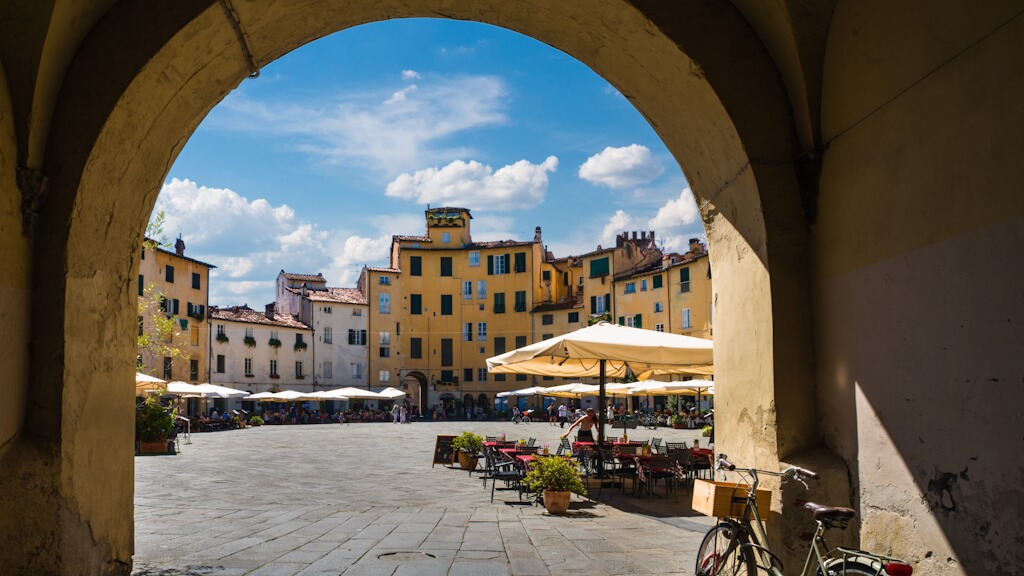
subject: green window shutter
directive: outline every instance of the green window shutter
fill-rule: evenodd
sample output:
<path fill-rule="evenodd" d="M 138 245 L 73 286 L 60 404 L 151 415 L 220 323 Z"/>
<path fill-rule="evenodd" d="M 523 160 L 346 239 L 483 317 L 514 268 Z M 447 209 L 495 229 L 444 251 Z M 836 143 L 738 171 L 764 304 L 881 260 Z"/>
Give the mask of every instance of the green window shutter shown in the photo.
<path fill-rule="evenodd" d="M 596 296 L 591 296 L 590 299 L 590 314 L 596 314 L 597 304 Z"/>
<path fill-rule="evenodd" d="M 526 252 L 515 253 L 514 268 L 514 272 L 518 273 L 526 271 Z"/>
<path fill-rule="evenodd" d="M 618 319 L 618 324 L 624 326 L 625 326 L 625 317 L 623 316 L 619 316 Z"/>
<path fill-rule="evenodd" d="M 638 328 L 642 328 L 642 314 L 636 314 L 634 318 L 634 327 Z"/>
<path fill-rule="evenodd" d="M 605 308 L 604 306 L 605 311 L 609 314 L 611 314 L 611 301 L 610 294 L 605 294 L 604 297 L 604 302 Z"/>
<path fill-rule="evenodd" d="M 418 315 L 422 313 L 422 296 L 419 294 L 412 294 L 410 297 L 410 313 L 413 314 Z"/>
<path fill-rule="evenodd" d="M 487 255 L 487 275 L 494 275 L 494 255 Z"/>
<path fill-rule="evenodd" d="M 657 289 L 662 287 L 662 282 L 663 280 L 662 275 L 658 274 L 653 277 L 653 288 Z"/>
<path fill-rule="evenodd" d="M 590 277 L 606 275 L 609 273 L 609 257 L 605 257 L 590 261 Z"/>
<path fill-rule="evenodd" d="M 452 310 L 453 306 L 452 301 L 452 295 L 441 295 L 441 315 L 452 315 Z"/>
<path fill-rule="evenodd" d="M 138 295 L 143 297 L 144 293 L 144 276 L 140 274 L 138 277 Z"/>
<path fill-rule="evenodd" d="M 453 261 L 451 257 L 441 257 L 440 264 L 440 275 L 443 277 L 451 277 L 453 274 Z"/>

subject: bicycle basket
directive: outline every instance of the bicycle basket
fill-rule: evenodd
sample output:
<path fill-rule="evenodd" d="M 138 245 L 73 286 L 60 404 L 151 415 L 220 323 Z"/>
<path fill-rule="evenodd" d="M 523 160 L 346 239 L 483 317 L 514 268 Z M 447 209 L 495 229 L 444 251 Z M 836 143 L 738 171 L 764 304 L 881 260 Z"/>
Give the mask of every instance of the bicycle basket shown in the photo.
<path fill-rule="evenodd" d="M 698 479 L 694 481 L 692 507 L 694 511 L 713 517 L 742 517 L 749 490 L 747 485 L 720 481 L 707 481 Z M 770 490 L 758 488 L 756 496 L 758 509 L 762 515 L 766 515 L 770 508 L 771 494 Z"/>

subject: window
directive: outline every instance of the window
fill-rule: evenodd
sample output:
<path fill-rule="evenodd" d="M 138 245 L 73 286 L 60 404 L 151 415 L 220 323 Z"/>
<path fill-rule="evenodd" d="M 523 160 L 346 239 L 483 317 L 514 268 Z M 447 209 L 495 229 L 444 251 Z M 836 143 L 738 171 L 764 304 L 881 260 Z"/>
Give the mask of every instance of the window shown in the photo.
<path fill-rule="evenodd" d="M 598 296 L 592 296 L 590 299 L 591 304 L 590 309 L 590 313 L 594 315 L 600 315 L 610 311 L 610 295 L 606 294 L 602 297 Z"/>
<path fill-rule="evenodd" d="M 138 295 L 143 297 L 144 293 L 144 276 L 140 274 L 139 276 L 138 274 Z"/>
<path fill-rule="evenodd" d="M 473 323 L 469 322 L 464 325 L 463 334 L 463 341 L 472 341 L 473 337 Z"/>
<path fill-rule="evenodd" d="M 487 378 L 488 372 L 486 368 L 477 368 L 477 382 L 486 382 Z"/>
<path fill-rule="evenodd" d="M 642 279 L 641 282 L 641 286 L 640 290 L 643 291 L 647 291 L 648 288 L 647 279 Z"/>
<path fill-rule="evenodd" d="M 663 278 L 661 274 L 659 274 L 654 276 L 653 275 L 652 284 L 653 289 L 658 289 L 662 287 L 663 283 Z"/>
<path fill-rule="evenodd" d="M 410 276 L 422 276 L 422 258 L 419 256 L 410 256 Z"/>
<path fill-rule="evenodd" d="M 494 293 L 493 313 L 505 313 L 505 293 Z"/>
<path fill-rule="evenodd" d="M 440 378 L 442 382 L 454 382 L 454 370 L 442 370 L 440 374 Z"/>
<path fill-rule="evenodd" d="M 692 327 L 691 320 L 691 312 L 689 308 L 682 309 L 681 318 L 682 325 L 680 326 L 684 329 L 688 329 Z"/>
<path fill-rule="evenodd" d="M 442 242 L 445 243 L 450 243 L 450 234 L 449 232 L 445 232 L 443 233 L 442 234 Z"/>
<path fill-rule="evenodd" d="M 332 308 L 328 306 L 325 306 L 320 309 L 326 314 L 331 314 L 333 313 L 333 309 Z"/>
<path fill-rule="evenodd" d="M 441 338 L 441 366 L 453 366 L 453 340 L 449 338 Z"/>
<path fill-rule="evenodd" d="M 463 382 L 473 382 L 473 368 L 463 368 Z"/>
<path fill-rule="evenodd" d="M 142 316 L 138 316 L 138 336 L 142 336 L 144 332 L 144 319 Z"/>
<path fill-rule="evenodd" d="M 225 335 L 225 328 L 223 324 L 218 324 L 216 328 L 216 332 L 217 336 L 221 336 Z"/>
<path fill-rule="evenodd" d="M 494 337 L 494 355 L 503 354 L 506 350 L 505 337 Z"/>
<path fill-rule="evenodd" d="M 252 358 L 244 358 L 244 372 L 245 376 L 253 376 L 253 362 Z"/>
<path fill-rule="evenodd" d="M 487 295 L 487 284 L 485 280 L 477 280 L 477 299 L 486 299 Z"/>
<path fill-rule="evenodd" d="M 225 373 L 225 355 L 216 355 L 216 373 Z"/>
<path fill-rule="evenodd" d="M 349 329 L 348 334 L 348 345 L 358 345 L 362 346 L 367 344 L 367 331 L 363 330 Z"/>
<path fill-rule="evenodd" d="M 165 268 L 165 281 L 169 283 L 174 283 L 174 267 L 168 264 Z"/>
<path fill-rule="evenodd" d="M 542 281 L 549 282 L 551 279 L 551 271 L 549 270 L 545 270 L 543 271 L 542 272 Z"/>
<path fill-rule="evenodd" d="M 498 382 L 502 382 L 506 381 L 506 374 L 495 374 L 494 377 L 494 381 Z"/>
<path fill-rule="evenodd" d="M 145 253 L 146 253 L 145 249 L 145 245 L 142 246 L 140 258 L 142 260 L 146 259 L 145 258 Z"/>
<path fill-rule="evenodd" d="M 323 343 L 328 344 L 333 344 L 333 331 L 332 327 L 325 327 L 323 334 Z"/>
<path fill-rule="evenodd" d="M 390 331 L 380 331 L 379 334 L 379 345 L 384 346 L 389 346 L 391 342 L 390 341 Z"/>
<path fill-rule="evenodd" d="M 629 282 L 625 284 L 624 294 L 631 294 L 636 292 L 636 283 L 634 282 Z"/>
<path fill-rule="evenodd" d="M 658 313 L 659 312 L 663 312 L 664 310 L 664 306 L 663 302 L 655 302 L 654 307 L 654 312 Z"/>
<path fill-rule="evenodd" d="M 465 300 L 472 300 L 473 296 L 473 281 L 464 281 L 463 283 L 462 298 Z"/>
<path fill-rule="evenodd" d="M 633 326 L 636 328 L 641 328 L 643 327 L 642 322 L 642 314 L 636 314 L 633 318 Z"/>
<path fill-rule="evenodd" d="M 546 314 L 542 315 L 542 325 L 552 325 L 553 323 L 553 314 Z"/>
<path fill-rule="evenodd" d="M 452 295 L 441 294 L 441 316 L 448 316 L 452 315 L 453 304 L 452 300 Z"/>
<path fill-rule="evenodd" d="M 252 338 L 254 337 L 253 328 L 245 328 L 245 338 Z"/>
<path fill-rule="evenodd" d="M 655 331 L 660 332 L 664 332 L 664 324 L 660 323 L 656 324 L 655 325 Z"/>
<path fill-rule="evenodd" d="M 279 332 L 273 329 L 270 333 L 270 339 L 273 340 L 279 340 Z"/>
<path fill-rule="evenodd" d="M 592 278 L 600 276 L 608 275 L 610 270 L 609 265 L 609 257 L 605 257 L 592 260 L 591 259 L 589 276 Z"/>
<path fill-rule="evenodd" d="M 381 370 L 380 372 L 379 370 L 379 381 L 382 383 L 386 383 L 390 382 L 390 371 L 385 370 Z"/>
<path fill-rule="evenodd" d="M 547 340 L 553 338 L 554 335 L 552 334 L 542 334 L 541 340 Z"/>
<path fill-rule="evenodd" d="M 488 275 L 502 275 L 508 273 L 508 255 L 488 255 Z"/>
<path fill-rule="evenodd" d="M 422 295 L 418 294 L 410 294 L 410 314 L 417 315 L 422 315 Z"/>
<path fill-rule="evenodd" d="M 362 309 L 360 308 L 353 308 L 352 311 L 352 316 L 361 317 L 362 315 Z"/>
<path fill-rule="evenodd" d="M 514 254 L 514 272 L 517 273 L 526 272 L 526 252 L 518 252 Z"/>
<path fill-rule="evenodd" d="M 680 271 L 680 293 L 690 292 L 690 279 L 689 268 L 681 268 Z"/>
<path fill-rule="evenodd" d="M 516 291 L 515 293 L 514 312 L 522 312 L 526 311 L 526 291 Z"/>
<path fill-rule="evenodd" d="M 333 363 L 330 361 L 326 361 L 322 363 L 322 377 L 325 379 L 333 379 Z"/>
<path fill-rule="evenodd" d="M 422 359 L 422 338 L 410 338 L 410 357 L 416 359 Z"/>
<path fill-rule="evenodd" d="M 174 360 L 170 357 L 163 357 L 163 379 L 168 380 L 172 380 L 172 362 Z"/>
<path fill-rule="evenodd" d="M 300 333 L 296 333 L 296 341 L 295 339 L 296 344 L 302 344 L 304 343 L 303 338 L 303 334 Z"/>
<path fill-rule="evenodd" d="M 527 337 L 525 336 L 516 336 L 515 339 L 515 346 L 516 348 L 520 348 L 526 346 L 527 342 Z"/>
<path fill-rule="evenodd" d="M 473 251 L 468 253 L 468 262 L 470 267 L 476 267 L 480 265 L 480 251 Z"/>
<path fill-rule="evenodd" d="M 295 376 L 298 380 L 298 378 L 304 378 L 303 365 L 303 361 L 295 361 Z"/>
<path fill-rule="evenodd" d="M 453 275 L 452 266 L 452 257 L 440 257 L 440 276 L 445 277 L 450 277 Z"/>
<path fill-rule="evenodd" d="M 477 322 L 477 341 L 485 341 L 487 338 L 487 322 Z"/>
<path fill-rule="evenodd" d="M 270 377 L 279 377 L 278 370 L 278 361 L 273 359 L 270 362 Z"/>
<path fill-rule="evenodd" d="M 201 275 L 198 273 L 192 273 L 192 288 L 198 290 L 201 288 Z"/>
<path fill-rule="evenodd" d="M 359 363 L 351 363 L 351 370 L 352 378 L 358 380 L 362 378 L 362 370 L 363 366 Z"/>
<path fill-rule="evenodd" d="M 390 276 L 380 276 L 378 280 L 379 281 L 379 285 L 389 285 L 391 284 L 391 280 Z"/>
<path fill-rule="evenodd" d="M 389 358 L 390 356 L 390 347 L 382 346 L 383 347 L 379 347 L 379 357 L 382 358 Z"/>
<path fill-rule="evenodd" d="M 579 321 L 579 312 L 569 312 L 568 315 L 568 320 L 566 320 L 570 323 L 578 323 Z"/>
<path fill-rule="evenodd" d="M 381 293 L 379 296 L 379 313 L 384 314 L 390 314 L 390 293 Z"/>
<path fill-rule="evenodd" d="M 193 358 L 190 362 L 190 380 L 197 381 L 199 377 L 199 361 Z"/>

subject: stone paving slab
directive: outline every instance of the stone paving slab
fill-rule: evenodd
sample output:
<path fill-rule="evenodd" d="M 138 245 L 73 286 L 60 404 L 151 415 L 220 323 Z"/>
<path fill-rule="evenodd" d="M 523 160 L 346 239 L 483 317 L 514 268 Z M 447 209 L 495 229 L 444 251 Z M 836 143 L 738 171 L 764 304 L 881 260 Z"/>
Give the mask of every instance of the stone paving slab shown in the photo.
<path fill-rule="evenodd" d="M 632 498 L 606 488 L 601 502 L 575 498 L 568 516 L 549 516 L 542 507 L 519 502 L 515 492 L 496 491 L 494 503 L 479 476 L 429 463 L 436 435 L 472 430 L 483 435 L 529 436 L 556 446 L 560 429 L 546 424 L 472 423 L 442 423 L 279 426 L 194 435 L 177 456 L 136 458 L 134 575 L 149 576 L 175 574 L 345 576 L 365 575 L 489 575 L 536 576 L 576 574 L 598 575 L 691 573 L 696 550 L 712 520 L 693 513 L 688 506 L 689 496 Z M 635 433 L 632 438 L 663 437 L 666 441 L 691 442 L 698 432 L 660 429 L 655 433 Z"/>

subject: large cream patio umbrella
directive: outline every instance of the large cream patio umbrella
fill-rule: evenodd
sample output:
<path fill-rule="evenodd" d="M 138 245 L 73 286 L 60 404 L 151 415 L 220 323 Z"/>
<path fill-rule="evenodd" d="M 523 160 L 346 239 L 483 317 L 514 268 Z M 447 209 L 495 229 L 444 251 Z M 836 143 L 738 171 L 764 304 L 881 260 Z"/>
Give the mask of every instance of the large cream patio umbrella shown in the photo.
<path fill-rule="evenodd" d="M 376 393 L 383 398 L 389 399 L 393 400 L 407 395 L 406 393 L 393 387 L 388 387 Z"/>
<path fill-rule="evenodd" d="M 167 382 L 159 378 L 142 373 L 136 373 L 136 393 L 138 396 L 141 391 L 144 394 L 149 391 L 155 391 L 164 388 L 164 386 Z"/>
<path fill-rule="evenodd" d="M 552 338 L 487 359 L 488 372 L 570 377 L 599 377 L 599 407 L 603 408 L 606 401 L 606 378 L 610 376 L 624 378 L 630 372 L 643 379 L 653 375 L 674 374 L 692 374 L 709 375 L 713 373 L 713 343 L 709 340 L 600 322 L 594 325 L 560 336 Z M 605 410 L 599 409 L 598 443 L 604 441 Z"/>
<path fill-rule="evenodd" d="M 208 383 L 204 383 L 196 386 L 204 394 L 210 397 L 214 397 L 227 398 L 235 396 L 248 396 L 249 392 L 221 386 L 215 385 Z"/>

